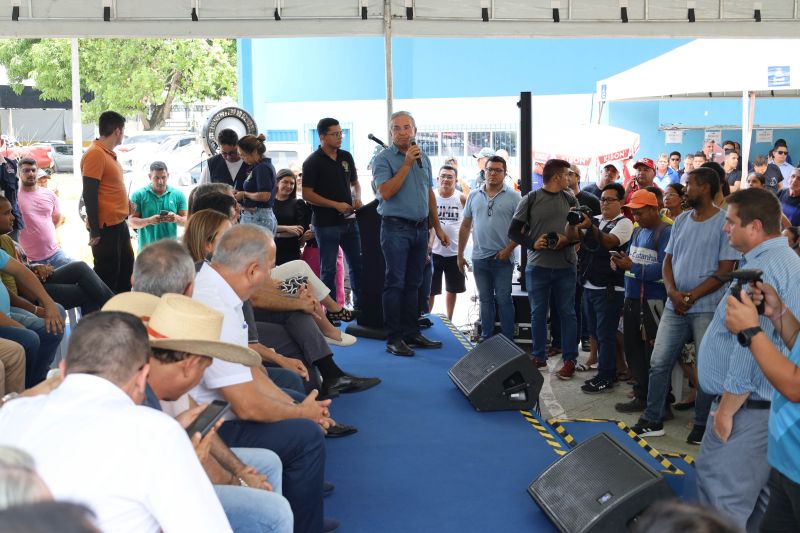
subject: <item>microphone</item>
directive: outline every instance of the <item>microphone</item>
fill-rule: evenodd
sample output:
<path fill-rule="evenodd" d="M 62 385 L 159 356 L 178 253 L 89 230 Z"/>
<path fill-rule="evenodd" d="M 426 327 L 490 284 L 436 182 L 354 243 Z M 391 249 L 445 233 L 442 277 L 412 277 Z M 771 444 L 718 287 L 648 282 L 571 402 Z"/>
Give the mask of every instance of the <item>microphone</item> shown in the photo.
<path fill-rule="evenodd" d="M 386 149 L 388 147 L 383 141 L 376 137 L 371 133 L 368 134 L 368 139 L 371 140 Z"/>
<path fill-rule="evenodd" d="M 423 163 L 421 157 L 417 158 L 417 163 L 419 167 L 419 168 L 423 168 Z M 417 146 L 417 144 L 414 138 L 412 138 L 410 142 L 410 145 L 413 146 Z"/>

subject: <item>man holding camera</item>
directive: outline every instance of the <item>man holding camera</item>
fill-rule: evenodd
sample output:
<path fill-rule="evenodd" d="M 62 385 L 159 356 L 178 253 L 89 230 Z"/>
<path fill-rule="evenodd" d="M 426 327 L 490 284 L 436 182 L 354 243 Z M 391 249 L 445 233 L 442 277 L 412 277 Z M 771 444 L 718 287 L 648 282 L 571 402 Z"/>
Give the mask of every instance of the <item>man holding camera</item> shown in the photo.
<path fill-rule="evenodd" d="M 565 227 L 568 213 L 579 205 L 572 192 L 567 191 L 569 162 L 552 158 L 543 166 L 543 187 L 526 195 L 518 205 L 509 229 L 509 238 L 522 245 L 527 252 L 526 283 L 530 302 L 534 360 L 537 367 L 542 368 L 548 366 L 545 352 L 546 342 L 547 314 L 551 291 L 559 295 L 557 301 L 561 327 L 564 366 L 557 373 L 557 377 L 567 380 L 573 378 L 577 356 L 577 327 L 574 300 L 577 271 L 576 239 L 567 237 Z M 577 213 L 578 224 L 582 219 Z"/>
<path fill-rule="evenodd" d="M 621 184 L 611 183 L 603 188 L 600 200 L 601 214 L 593 218 L 583 213 L 583 219 L 578 225 L 570 225 L 566 231 L 569 239 L 580 238 L 582 248 L 587 252 L 587 259 L 580 274 L 583 287 L 583 307 L 589 333 L 597 344 L 598 358 L 598 374 L 580 388 L 587 394 L 603 393 L 612 389 L 616 371 L 616 334 L 624 298 L 624 272 L 611 263 L 612 256 L 620 257 L 620 252 L 630 239 L 634 224 L 621 213 L 625 190 Z"/>
<path fill-rule="evenodd" d="M 732 304 L 727 296 L 720 301 L 698 351 L 698 370 L 701 389 L 715 397 L 708 420 L 708 427 L 713 429 L 706 432 L 696 464 L 699 497 L 701 502 L 715 506 L 735 520 L 741 528 L 753 531 L 757 529 L 765 510 L 770 493 L 767 489 L 770 467 L 767 458 L 768 427 L 773 388 L 749 350 L 752 337 L 762 332 L 787 357 L 790 351 L 781 339 L 781 332 L 767 316 L 759 316 L 758 323 L 731 333 L 726 327 L 726 314 Z M 773 287 L 788 308 L 796 313 L 800 308 L 800 285 L 797 281 L 800 262 L 781 235 L 781 208 L 776 196 L 767 190 L 747 188 L 736 192 L 727 198 L 728 207 L 724 229 L 731 246 L 745 255 L 739 265 L 740 269 L 761 269 L 763 282 Z M 781 529 L 764 527 L 763 531 L 776 531 Z M 773 410 L 773 416 L 782 416 Z M 790 424 L 797 424 L 794 417 Z"/>
<path fill-rule="evenodd" d="M 168 186 L 167 181 L 169 176 L 166 164 L 161 161 L 155 161 L 150 166 L 149 178 L 151 183 L 132 194 L 130 200 L 134 204 L 133 211 L 129 217 L 130 226 L 138 230 L 139 251 L 149 244 L 165 238 L 177 239 L 177 224 L 185 225 L 187 213 L 187 204 L 185 196 L 181 191 Z"/>

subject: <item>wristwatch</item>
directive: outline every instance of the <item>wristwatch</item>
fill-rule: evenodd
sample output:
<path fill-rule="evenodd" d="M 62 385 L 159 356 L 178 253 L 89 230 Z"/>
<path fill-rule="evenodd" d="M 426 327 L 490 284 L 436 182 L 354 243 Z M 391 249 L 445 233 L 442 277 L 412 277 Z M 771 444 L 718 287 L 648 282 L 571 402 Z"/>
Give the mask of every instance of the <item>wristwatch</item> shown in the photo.
<path fill-rule="evenodd" d="M 749 347 L 751 343 L 753 337 L 758 333 L 763 331 L 760 326 L 756 326 L 742 330 L 737 335 L 737 339 L 740 345 L 744 347 Z"/>

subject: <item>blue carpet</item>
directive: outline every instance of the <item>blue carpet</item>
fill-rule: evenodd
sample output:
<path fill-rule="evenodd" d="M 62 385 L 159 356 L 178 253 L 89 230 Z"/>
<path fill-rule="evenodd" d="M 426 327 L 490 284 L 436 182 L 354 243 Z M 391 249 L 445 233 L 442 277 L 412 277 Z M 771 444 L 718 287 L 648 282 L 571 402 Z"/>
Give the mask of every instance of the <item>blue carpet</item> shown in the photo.
<path fill-rule="evenodd" d="M 445 344 L 440 350 L 416 350 L 416 357 L 402 358 L 385 353 L 385 342 L 360 338 L 354 347 L 334 348 L 338 365 L 354 375 L 381 377 L 384 383 L 363 393 L 342 395 L 333 402 L 332 412 L 335 419 L 358 426 L 359 432 L 353 436 L 327 440 L 328 456 L 326 479 L 336 484 L 336 492 L 325 500 L 325 515 L 341 520 L 340 533 L 381 532 L 418 532 L 555 531 L 554 527 L 526 492 L 527 485 L 558 458 L 551 446 L 517 411 L 482 413 L 476 412 L 448 377 L 447 370 L 467 352 L 457 338 L 438 318 L 434 318 L 434 327 L 423 332 Z M 636 450 L 637 445 L 612 424 L 564 423 L 578 443 L 604 429 Z M 693 477 L 667 476 L 674 487 L 695 482 Z M 677 468 L 692 469 L 684 461 L 675 458 Z M 659 467 L 640 449 L 635 452 Z"/>

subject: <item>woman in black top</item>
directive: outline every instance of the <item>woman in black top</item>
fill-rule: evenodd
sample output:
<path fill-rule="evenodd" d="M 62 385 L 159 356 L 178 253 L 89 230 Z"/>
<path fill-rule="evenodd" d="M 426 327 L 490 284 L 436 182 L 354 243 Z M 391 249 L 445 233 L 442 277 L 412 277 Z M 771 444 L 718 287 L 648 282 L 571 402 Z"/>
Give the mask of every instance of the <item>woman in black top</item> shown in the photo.
<path fill-rule="evenodd" d="M 296 188 L 296 179 L 294 173 L 288 169 L 281 169 L 277 174 L 278 182 L 273 210 L 277 220 L 277 228 L 275 236 L 276 252 L 276 265 L 280 265 L 293 260 L 301 259 L 301 249 L 305 241 L 305 236 L 310 224 L 310 211 L 306 203 L 301 199 L 297 199 Z"/>
<path fill-rule="evenodd" d="M 261 134 L 257 136 L 247 135 L 238 140 L 237 148 L 242 160 L 252 168 L 250 172 L 242 181 L 238 178 L 234 181 L 235 197 L 242 207 L 241 222 L 257 224 L 266 228 L 274 235 L 276 230 L 277 222 L 272 209 L 274 202 L 274 191 L 276 183 L 275 170 L 270 160 L 266 155 L 265 136 Z"/>

